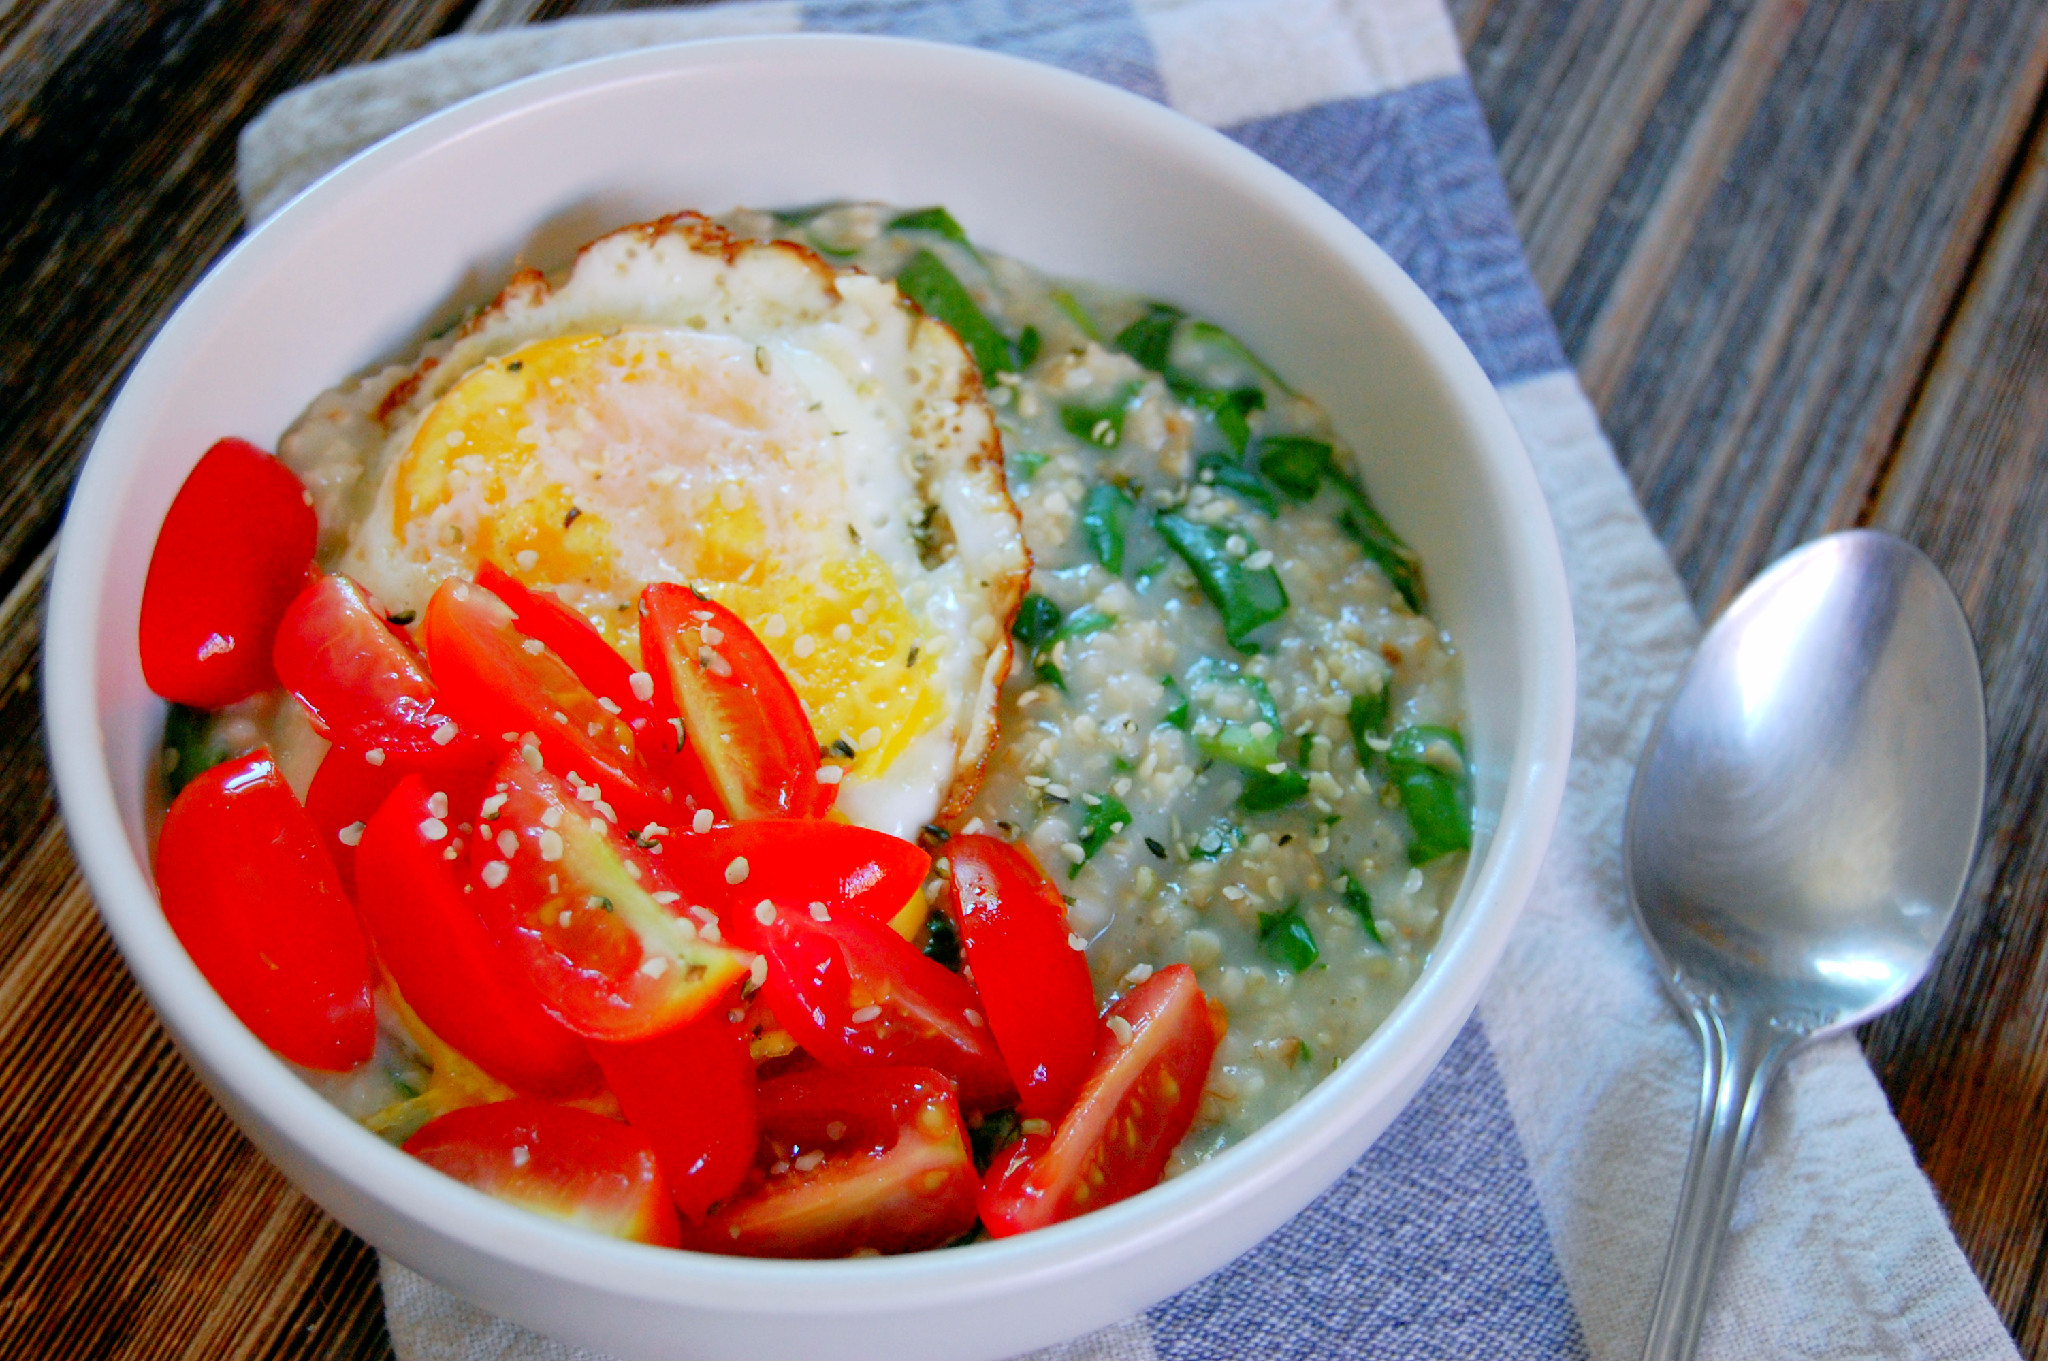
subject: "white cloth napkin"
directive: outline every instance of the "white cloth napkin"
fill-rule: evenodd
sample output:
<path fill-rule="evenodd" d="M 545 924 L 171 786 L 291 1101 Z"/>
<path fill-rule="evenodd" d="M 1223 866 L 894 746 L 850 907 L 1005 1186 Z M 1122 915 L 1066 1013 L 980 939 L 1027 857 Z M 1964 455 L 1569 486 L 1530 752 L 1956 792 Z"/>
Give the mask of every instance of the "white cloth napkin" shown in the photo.
<path fill-rule="evenodd" d="M 1126 1323 L 1041 1354 L 1079 1360 L 1309 1355 L 1630 1357 L 1639 1354 L 1673 1213 L 1698 1091 L 1698 1046 L 1663 995 L 1625 907 L 1618 836 L 1635 755 L 1698 634 L 1693 612 L 1561 354 L 1523 262 L 1451 25 L 1437 0 L 1074 0 L 1028 5 L 990 0 L 770 0 L 559 23 L 440 41 L 419 52 L 344 73 L 285 96 L 243 132 L 238 184 L 252 224 L 356 149 L 453 100 L 567 61 L 679 38 L 814 28 L 898 33 L 1002 47 L 1124 84 L 1236 136 L 1327 196 L 1400 259 L 1459 328 L 1498 384 L 1549 495 L 1571 584 L 1579 655 L 1578 733 L 1564 815 L 1539 885 L 1478 1015 L 1414 1105 L 1326 1198 L 1227 1271 Z M 1963 1257 L 1858 1047 L 1843 1037 L 1804 1052 L 1777 1084 L 1750 1159 L 1700 1353 L 1709 1358 L 2015 1357 L 2012 1345 Z M 405 1361 L 565 1361 L 585 1354 L 493 1318 L 386 1258 L 383 1279 L 393 1343 Z"/>

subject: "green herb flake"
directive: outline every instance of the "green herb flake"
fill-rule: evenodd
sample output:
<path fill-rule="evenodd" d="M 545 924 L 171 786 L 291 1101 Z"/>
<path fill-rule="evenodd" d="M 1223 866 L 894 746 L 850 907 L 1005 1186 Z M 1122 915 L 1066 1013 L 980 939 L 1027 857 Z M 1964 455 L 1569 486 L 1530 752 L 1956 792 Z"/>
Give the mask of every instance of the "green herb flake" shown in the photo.
<path fill-rule="evenodd" d="M 1258 914 L 1258 938 L 1262 951 L 1275 963 L 1297 975 L 1306 972 L 1317 960 L 1320 952 L 1312 933 L 1300 914 L 1298 902 L 1291 902 L 1279 912 Z"/>
<path fill-rule="evenodd" d="M 1159 678 L 1168 698 L 1174 702 L 1162 717 L 1162 723 L 1184 732 L 1190 728 L 1190 702 L 1185 692 L 1171 675 L 1164 675 Z"/>
<path fill-rule="evenodd" d="M 1305 796 L 1308 791 L 1307 779 L 1298 772 L 1290 769 L 1277 772 L 1262 769 L 1251 773 L 1237 802 L 1239 808 L 1248 812 L 1268 812 L 1287 806 Z"/>
<path fill-rule="evenodd" d="M 1130 324 L 1115 337 L 1114 344 L 1144 367 L 1155 372 L 1164 373 L 1168 365 L 1174 334 L 1185 315 L 1181 310 L 1170 305 L 1156 302 L 1151 304 L 1146 314 Z"/>
<path fill-rule="evenodd" d="M 1342 892 L 1343 902 L 1358 918 L 1367 935 L 1376 943 L 1384 947 L 1385 942 L 1377 925 L 1371 897 L 1368 891 L 1351 876 L 1345 875 Z"/>
<path fill-rule="evenodd" d="M 1063 407 L 1059 415 L 1063 427 L 1078 439 L 1105 448 L 1113 448 L 1119 445 L 1127 411 L 1139 394 L 1140 386 L 1134 381 L 1121 385 L 1106 404 L 1099 406 L 1076 404 Z"/>
<path fill-rule="evenodd" d="M 900 291 L 932 317 L 952 329 L 973 356 L 985 382 L 994 384 L 997 373 L 1015 371 L 1015 359 L 1009 338 L 983 313 L 963 284 L 939 258 L 928 250 L 918 250 L 895 279 Z"/>
<path fill-rule="evenodd" d="M 927 915 L 925 923 L 925 937 L 922 950 L 925 956 L 951 970 L 958 971 L 961 964 L 961 949 L 957 931 L 949 915 L 943 911 L 933 911 Z"/>
<path fill-rule="evenodd" d="M 1097 560 L 1112 573 L 1121 575 L 1125 553 L 1129 520 L 1136 508 L 1129 493 L 1122 488 L 1109 483 L 1096 483 L 1085 496 L 1080 517 L 1083 534 Z"/>
<path fill-rule="evenodd" d="M 1062 611 L 1058 605 L 1043 595 L 1029 594 L 1020 604 L 1011 629 L 1013 636 L 1028 647 L 1035 649 L 1049 644 L 1061 625 Z"/>
<path fill-rule="evenodd" d="M 1069 879 L 1077 877 L 1088 860 L 1092 859 L 1110 840 L 1128 827 L 1131 816 L 1126 806 L 1114 795 L 1103 795 L 1099 801 L 1088 807 L 1079 843 L 1084 851 L 1083 863 L 1071 866 L 1069 873 Z"/>
<path fill-rule="evenodd" d="M 1255 569 L 1245 566 L 1245 559 L 1231 555 L 1226 546 L 1232 533 L 1222 527 L 1196 523 L 1174 512 L 1163 512 L 1155 518 L 1160 534 L 1191 568 L 1202 590 L 1221 613 L 1227 639 L 1240 651 L 1257 651 L 1249 636 L 1258 628 L 1284 614 L 1289 604 L 1285 589 L 1271 566 Z"/>

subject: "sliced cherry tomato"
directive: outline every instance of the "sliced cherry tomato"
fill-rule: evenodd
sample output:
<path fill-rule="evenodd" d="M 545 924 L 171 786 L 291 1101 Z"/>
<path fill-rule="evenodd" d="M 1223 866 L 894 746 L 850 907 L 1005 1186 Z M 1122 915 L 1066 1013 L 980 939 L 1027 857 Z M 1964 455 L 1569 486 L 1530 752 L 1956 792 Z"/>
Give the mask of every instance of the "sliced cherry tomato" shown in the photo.
<path fill-rule="evenodd" d="M 691 1022 L 652 1039 L 628 1044 L 593 1043 L 591 1048 L 628 1121 L 653 1143 L 678 1209 L 694 1220 L 739 1188 L 753 1162 L 757 1139 L 754 1069 L 743 1019 L 736 989 Z"/>
<path fill-rule="evenodd" d="M 307 710 L 321 734 L 361 752 L 380 750 L 389 764 L 402 769 L 443 770 L 479 765 L 488 759 L 484 732 L 466 728 L 452 717 L 417 649 L 354 580 L 333 574 L 310 583 L 291 603 L 277 629 L 273 655 L 278 679 Z"/>
<path fill-rule="evenodd" d="M 364 827 L 406 773 L 391 762 L 372 764 L 361 752 L 339 745 L 329 748 L 306 791 L 305 808 L 320 832 L 322 844 L 333 862 L 345 891 L 355 894 L 357 846 Z"/>
<path fill-rule="evenodd" d="M 362 830 L 358 856 L 358 910 L 377 957 L 419 1019 L 440 1038 L 493 1077 L 523 1094 L 561 1099 L 587 1094 L 598 1088 L 599 1072 L 583 1042 L 549 1013 L 518 960 L 502 949 L 478 913 L 458 823 L 477 817 L 478 787 L 450 790 L 426 776 L 406 776 Z M 494 823 L 476 823 L 478 839 L 496 836 Z"/>
<path fill-rule="evenodd" d="M 1017 1085 L 1024 1115 L 1055 1122 L 1066 1112 L 1093 1062 L 1098 1024 L 1093 988 L 1083 951 L 1069 928 L 1064 898 L 1027 851 L 988 835 L 957 835 L 947 843 L 952 914 L 976 988 L 984 1001 L 987 1020 Z"/>
<path fill-rule="evenodd" d="M 218 441 L 199 460 L 174 499 L 158 534 L 144 586 L 139 629 L 141 664 L 148 687 L 165 698 L 200 708 L 218 708 L 273 685 L 272 640 L 285 609 L 301 588 L 314 554 L 319 527 L 304 488 L 288 468 L 247 441 L 231 438 Z"/>
<path fill-rule="evenodd" d="M 547 771 L 533 769 L 518 755 L 507 755 L 494 774 L 481 814 L 497 833 L 476 838 L 471 853 L 477 876 L 474 894 L 482 918 L 520 961 L 545 1004 L 569 1027 L 587 1038 L 616 1041 L 647 1039 L 685 1024 L 713 1005 L 750 970 L 750 958 L 733 949 L 701 939 L 695 926 L 650 895 L 664 890 L 655 861 Z M 507 831 L 514 837 L 514 852 L 506 854 L 501 839 Z"/>
<path fill-rule="evenodd" d="M 767 900 L 783 908 L 803 909 L 820 902 L 830 914 L 847 912 L 886 922 L 899 912 L 922 885 L 930 869 L 930 855 L 912 843 L 871 829 L 823 819 L 762 819 L 718 827 L 702 834 L 669 838 L 664 867 L 690 902 L 708 907 L 724 916 Z"/>
<path fill-rule="evenodd" d="M 156 877 L 166 919 L 204 975 L 231 1009 L 266 1045 L 293 1062 L 322 1070 L 345 1071 L 370 1058 L 375 1042 L 370 955 L 362 932 L 312 820 L 291 793 L 266 747 L 204 771 L 184 788 L 165 816 L 157 852 Z"/>
<path fill-rule="evenodd" d="M 459 579 L 450 579 L 437 590 L 428 607 L 423 634 L 429 659 L 449 705 L 464 725 L 501 740 L 514 741 L 531 734 L 547 768 L 579 786 L 597 785 L 599 811 L 612 810 L 620 826 L 637 829 L 674 820 L 667 784 L 640 756 L 635 735 L 623 717 L 611 713 L 562 660 L 519 630 L 513 611 L 487 589 Z"/>
<path fill-rule="evenodd" d="M 804 1049 L 829 1068 L 915 1065 L 937 1069 L 957 1084 L 962 1108 L 988 1112 L 1014 1103 L 1016 1092 L 981 1010 L 983 1003 L 969 982 L 926 957 L 882 922 L 848 913 L 819 921 L 809 909 L 777 910 L 729 916 L 726 929 L 734 939 L 763 950 L 769 960 L 764 992 L 776 1017 Z"/>
<path fill-rule="evenodd" d="M 665 583 L 648 586 L 641 596 L 641 638 L 660 713 L 681 718 L 685 739 L 684 758 L 696 762 L 725 814 L 734 819 L 824 816 L 836 798 L 837 784 L 821 782 L 820 752 L 814 731 L 798 697 L 774 657 L 737 615 L 683 586 Z"/>
<path fill-rule="evenodd" d="M 530 588 L 487 560 L 478 566 L 476 582 L 494 594 L 514 613 L 519 632 L 550 649 L 594 694 L 617 702 L 630 724 L 636 719 L 653 720 L 652 678 L 643 679 L 638 689 L 648 692 L 644 698 L 635 689 L 631 664 L 584 617 L 551 592 Z"/>
<path fill-rule="evenodd" d="M 1050 1135 L 1028 1135 L 991 1164 L 980 1198 L 980 1216 L 989 1234 L 1000 1237 L 1039 1228 L 1126 1198 L 1157 1184 L 1169 1157 L 1194 1121 L 1223 1023 L 1195 982 L 1192 969 L 1179 963 L 1154 973 L 1106 1013 L 1128 1029 L 1128 1040 L 1120 1039 L 1121 1027 L 1107 1022 L 1100 1029 L 1096 1061 L 1074 1106 Z"/>
<path fill-rule="evenodd" d="M 679 1245 L 678 1223 L 662 1170 L 648 1139 L 628 1126 L 582 1110 L 523 1098 L 456 1110 L 429 1122 L 404 1143 L 404 1151 L 472 1188 L 535 1213 L 618 1238 L 664 1247 Z"/>
<path fill-rule="evenodd" d="M 950 1082 L 936 1071 L 909 1067 L 872 1069 L 858 1073 L 811 1069 L 768 1080 L 758 1089 L 763 1163 L 742 1193 L 684 1234 L 683 1246 L 706 1252 L 781 1258 L 830 1258 L 861 1252 L 899 1253 L 937 1247 L 959 1238 L 974 1226 L 977 1176 Z"/>

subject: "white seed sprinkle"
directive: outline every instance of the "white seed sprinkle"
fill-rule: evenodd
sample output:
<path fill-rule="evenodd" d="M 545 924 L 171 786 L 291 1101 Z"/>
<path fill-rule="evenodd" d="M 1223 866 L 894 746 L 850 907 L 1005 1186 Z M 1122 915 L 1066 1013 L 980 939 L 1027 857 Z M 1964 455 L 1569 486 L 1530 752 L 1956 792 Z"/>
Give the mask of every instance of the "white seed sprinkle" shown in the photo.
<path fill-rule="evenodd" d="M 639 972 L 651 979 L 658 979 L 666 973 L 669 967 L 669 961 L 663 956 L 655 955 L 647 957 L 639 967 Z"/>
<path fill-rule="evenodd" d="M 986 1023 L 982 1014 L 977 1010 L 970 1008 L 963 1008 L 963 1015 L 969 1025 L 978 1028 L 984 1027 Z"/>
<path fill-rule="evenodd" d="M 1247 569 L 1255 571 L 1267 569 L 1271 567 L 1275 557 L 1271 551 L 1262 549 L 1252 554 L 1246 558 L 1244 564 Z"/>
<path fill-rule="evenodd" d="M 342 844 L 352 847 L 359 845 L 366 827 L 365 823 L 361 821 L 356 821 L 340 829 L 337 834 L 337 838 Z"/>
<path fill-rule="evenodd" d="M 714 647 L 722 642 L 725 636 L 722 630 L 709 623 L 700 626 L 700 632 L 703 642 Z"/>
<path fill-rule="evenodd" d="M 794 656 L 799 659 L 805 659 L 812 655 L 816 647 L 816 642 L 810 635 L 806 634 L 800 636 L 793 642 L 792 649 Z"/>
<path fill-rule="evenodd" d="M 1142 962 L 1131 967 L 1124 975 L 1121 981 L 1121 985 L 1127 987 L 1133 987 L 1146 981 L 1151 977 L 1154 971 L 1152 965 Z"/>
<path fill-rule="evenodd" d="M 524 549 L 515 554 L 514 562 L 521 572 L 531 572 L 537 567 L 539 560 L 539 555 L 537 551 L 532 549 Z"/>
<path fill-rule="evenodd" d="M 573 922 L 573 910 L 565 909 L 558 913 L 557 920 L 559 926 L 565 929 L 571 926 Z"/>
<path fill-rule="evenodd" d="M 792 1165 L 800 1172 L 808 1172 L 814 1169 L 823 1161 L 824 1153 L 819 1150 L 811 1150 L 797 1157 Z"/>
<path fill-rule="evenodd" d="M 1078 865 L 1085 863 L 1087 856 L 1085 849 L 1077 842 L 1065 842 L 1060 845 L 1059 849 L 1062 855 L 1073 864 Z"/>
<path fill-rule="evenodd" d="M 493 860 L 486 863 L 481 872 L 480 877 L 486 886 L 494 889 L 503 885 L 509 874 L 509 867 L 504 861 Z"/>
<path fill-rule="evenodd" d="M 629 677 L 629 688 L 635 699 L 646 703 L 652 699 L 654 691 L 653 680 L 650 673 L 643 671 L 634 671 Z"/>
<path fill-rule="evenodd" d="M 762 925 L 771 925 L 776 921 L 777 915 L 776 909 L 772 901 L 765 899 L 756 904 L 754 912 L 755 919 Z"/>
<path fill-rule="evenodd" d="M 431 739 L 436 745 L 445 746 L 450 744 L 459 733 L 458 726 L 452 721 L 445 721 L 436 728 L 431 735 Z"/>
<path fill-rule="evenodd" d="M 709 808 L 696 810 L 692 819 L 692 831 L 700 834 L 709 832 L 713 827 L 715 820 L 714 815 Z"/>
<path fill-rule="evenodd" d="M 1128 1046 L 1133 1040 L 1133 1029 L 1129 1022 L 1120 1016 L 1113 1014 L 1105 1018 L 1105 1023 L 1120 1046 Z"/>
<path fill-rule="evenodd" d="M 725 867 L 724 874 L 726 882 L 731 885 L 736 885 L 745 881 L 749 873 L 749 866 L 747 860 L 743 857 L 736 857 Z"/>
<path fill-rule="evenodd" d="M 763 636 L 769 639 L 777 639 L 783 637 L 787 631 L 787 624 L 782 613 L 773 613 L 767 617 L 763 625 Z"/>
<path fill-rule="evenodd" d="M 385 761 L 385 752 L 380 748 L 371 748 L 364 753 L 365 762 L 374 767 L 381 767 Z"/>
<path fill-rule="evenodd" d="M 449 830 L 445 822 L 435 817 L 429 817 L 418 824 L 419 833 L 428 841 L 437 842 L 447 838 Z"/>
<path fill-rule="evenodd" d="M 870 1004 L 852 1012 L 848 1020 L 855 1024 L 865 1024 L 879 1018 L 882 1009 L 877 1005 Z"/>
<path fill-rule="evenodd" d="M 427 805 L 428 811 L 431 816 L 438 819 L 447 819 L 449 812 L 449 801 L 446 793 L 441 790 L 430 794 Z"/>
<path fill-rule="evenodd" d="M 848 624 L 842 623 L 835 626 L 832 631 L 832 636 L 835 641 L 843 644 L 849 642 L 852 636 L 852 629 Z"/>
<path fill-rule="evenodd" d="M 674 891 L 664 890 L 652 894 L 653 901 L 663 905 L 672 905 L 680 900 L 680 894 Z"/>
<path fill-rule="evenodd" d="M 808 909 L 811 916 L 816 920 L 822 922 L 827 922 L 831 920 L 827 905 L 821 901 L 810 903 Z"/>
<path fill-rule="evenodd" d="M 482 817 L 486 820 L 493 820 L 499 816 L 509 800 L 509 795 L 502 793 L 496 793 L 489 796 L 483 801 L 480 811 Z"/>
<path fill-rule="evenodd" d="M 509 829 L 500 832 L 496 839 L 496 844 L 501 854 L 509 859 L 516 853 L 519 844 L 517 835 Z"/>
<path fill-rule="evenodd" d="M 540 640 L 530 638 L 523 641 L 520 646 L 522 650 L 529 655 L 540 656 L 545 650 L 545 646 Z"/>
<path fill-rule="evenodd" d="M 750 982 L 756 989 L 764 983 L 767 975 L 767 961 L 765 956 L 758 955 L 753 958 L 749 973 Z M 716 941 L 715 928 L 707 928 L 704 934 L 705 940 Z"/>
<path fill-rule="evenodd" d="M 827 1123 L 825 1130 L 828 1140 L 836 1141 L 844 1137 L 848 1127 L 843 1121 L 834 1120 Z"/>
<path fill-rule="evenodd" d="M 825 785 L 838 785 L 844 778 L 844 767 L 828 763 L 820 765 L 815 776 L 816 782 Z"/>
<path fill-rule="evenodd" d="M 600 696 L 596 699 L 600 707 L 613 716 L 619 716 L 622 711 L 618 703 L 608 697 Z"/>
<path fill-rule="evenodd" d="M 1077 951 L 1085 951 L 1089 942 L 1077 933 L 1070 933 L 1068 940 L 1070 947 Z"/>
<path fill-rule="evenodd" d="M 521 746 L 520 754 L 525 764 L 533 771 L 538 772 L 543 769 L 543 758 L 536 744 L 529 743 Z"/>
<path fill-rule="evenodd" d="M 529 1148 L 524 1145 L 516 1145 L 511 1151 L 511 1161 L 515 1167 L 525 1167 L 532 1157 Z"/>

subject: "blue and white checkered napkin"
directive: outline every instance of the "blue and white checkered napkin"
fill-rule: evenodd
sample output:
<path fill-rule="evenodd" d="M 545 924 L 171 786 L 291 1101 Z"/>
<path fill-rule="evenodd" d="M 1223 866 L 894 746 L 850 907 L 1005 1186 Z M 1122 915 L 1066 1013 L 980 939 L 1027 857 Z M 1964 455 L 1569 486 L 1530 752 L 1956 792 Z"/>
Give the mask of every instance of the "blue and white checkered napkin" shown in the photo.
<path fill-rule="evenodd" d="M 1537 891 L 1474 1020 L 1411 1106 L 1338 1185 L 1252 1253 L 1138 1318 L 1044 1354 L 1068 1361 L 1227 1361 L 1255 1357 L 1629 1357 L 1639 1354 L 1675 1204 L 1697 1094 L 1698 1046 L 1664 997 L 1626 910 L 1618 836 L 1634 757 L 1697 635 L 1696 619 L 1573 377 L 1527 269 L 1452 27 L 1438 0 L 770 0 L 677 12 L 646 12 L 454 38 L 286 95 L 243 134 L 240 188 L 252 222 L 357 148 L 452 100 L 568 60 L 688 37 L 799 30 L 883 33 L 981 45 L 1070 68 L 1158 99 L 1238 139 L 1325 196 L 1394 256 L 1449 317 L 1497 385 L 1537 467 L 1558 526 L 1574 600 L 1580 683 L 1578 736 L 1563 819 Z M 1840 1037 L 1798 1057 L 1776 1087 L 1752 1153 L 1701 1349 L 1706 1358 L 2015 1357 L 2014 1348 L 1968 1267 L 1854 1040 Z M 589 1358 L 484 1314 L 388 1260 L 382 1275 L 393 1342 L 406 1361 Z"/>

